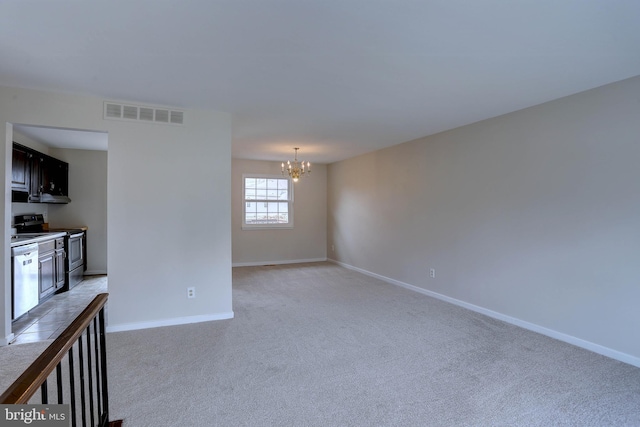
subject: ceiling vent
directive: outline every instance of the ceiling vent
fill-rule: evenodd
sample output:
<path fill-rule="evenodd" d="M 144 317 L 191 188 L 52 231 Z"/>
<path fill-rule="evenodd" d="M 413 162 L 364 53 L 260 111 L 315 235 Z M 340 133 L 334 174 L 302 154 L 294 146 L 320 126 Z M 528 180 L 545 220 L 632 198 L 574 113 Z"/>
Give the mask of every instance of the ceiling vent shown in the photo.
<path fill-rule="evenodd" d="M 127 104 L 122 104 L 104 101 L 104 119 L 111 119 L 120 120 L 149 122 L 176 125 L 184 125 L 184 112 L 165 108 L 157 108 L 149 106 L 139 106 Z"/>

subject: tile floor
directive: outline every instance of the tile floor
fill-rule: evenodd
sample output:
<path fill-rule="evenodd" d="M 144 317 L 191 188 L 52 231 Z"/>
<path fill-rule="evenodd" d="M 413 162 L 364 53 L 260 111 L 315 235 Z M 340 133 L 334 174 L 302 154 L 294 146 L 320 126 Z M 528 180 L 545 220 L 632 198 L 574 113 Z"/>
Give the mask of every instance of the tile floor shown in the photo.
<path fill-rule="evenodd" d="M 91 301 L 99 293 L 107 292 L 107 275 L 88 276 L 70 291 L 55 295 L 12 323 L 15 337 L 11 344 L 25 343 L 57 338 L 64 330 Z"/>

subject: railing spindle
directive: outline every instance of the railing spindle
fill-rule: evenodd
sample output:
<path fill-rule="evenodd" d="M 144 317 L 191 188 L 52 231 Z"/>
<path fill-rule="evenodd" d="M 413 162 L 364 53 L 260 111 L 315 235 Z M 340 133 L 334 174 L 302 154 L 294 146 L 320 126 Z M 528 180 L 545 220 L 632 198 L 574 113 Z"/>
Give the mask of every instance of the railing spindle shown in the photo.
<path fill-rule="evenodd" d="M 100 331 L 99 335 L 100 339 L 100 346 L 102 381 L 103 407 L 101 425 L 107 425 L 109 417 L 108 402 L 107 362 L 106 347 L 105 321 L 104 308 L 99 311 L 98 316 Z"/>
<path fill-rule="evenodd" d="M 95 415 L 94 411 L 93 390 L 93 383 L 92 364 L 91 341 L 91 337 L 90 324 L 86 330 L 86 335 L 85 335 L 87 351 L 87 364 L 88 380 L 88 384 L 89 392 L 88 390 L 89 402 L 89 408 L 91 424 L 91 427 L 95 427 Z"/>
<path fill-rule="evenodd" d="M 62 369 L 62 365 L 63 364 L 59 363 L 56 367 L 57 387 L 57 400 L 58 404 L 63 404 L 63 386 Z"/>
<path fill-rule="evenodd" d="M 72 427 L 76 427 L 76 408 L 75 385 L 75 376 L 74 371 L 73 352 L 73 348 L 70 348 L 68 353 L 69 359 L 69 371 L 70 393 L 70 401 L 71 411 Z"/>
<path fill-rule="evenodd" d="M 42 404 L 48 404 L 48 395 L 47 380 L 45 380 L 41 386 L 41 398 Z"/>
<path fill-rule="evenodd" d="M 78 353 L 79 365 L 80 387 L 80 399 L 81 409 L 82 425 L 86 427 L 85 390 L 85 385 L 84 362 L 84 354 L 82 342 L 82 338 L 80 336 L 78 342 Z"/>
<path fill-rule="evenodd" d="M 94 340 L 95 356 L 96 378 L 96 392 L 98 412 L 100 415 L 102 412 L 102 402 L 100 374 L 99 342 L 98 323 L 97 315 L 93 320 Z"/>

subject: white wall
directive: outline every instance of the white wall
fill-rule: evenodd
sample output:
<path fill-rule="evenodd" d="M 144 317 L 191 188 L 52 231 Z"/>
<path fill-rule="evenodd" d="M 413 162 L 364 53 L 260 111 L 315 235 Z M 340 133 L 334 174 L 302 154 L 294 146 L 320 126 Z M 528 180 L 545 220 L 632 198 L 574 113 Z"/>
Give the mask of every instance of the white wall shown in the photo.
<path fill-rule="evenodd" d="M 248 173 L 281 175 L 281 164 L 278 162 L 232 159 L 232 257 L 234 266 L 247 265 L 256 265 L 326 260 L 326 165 L 312 165 L 312 173 L 294 184 L 294 229 L 242 230 L 242 175 Z"/>
<path fill-rule="evenodd" d="M 640 343 L 638 339 L 640 288 L 640 166 L 640 76 L 558 100 L 330 165 L 328 171 L 328 257 L 404 285 L 410 285 L 625 361 L 640 366 Z M 436 268 L 436 279 L 429 278 L 429 268 Z"/>
<path fill-rule="evenodd" d="M 50 147 L 45 145 L 26 136 L 14 130 L 13 133 L 13 141 L 22 145 L 28 147 L 45 154 L 49 154 Z"/>
<path fill-rule="evenodd" d="M 68 204 L 54 204 L 49 207 L 48 220 L 51 228 L 72 228 L 82 226 L 87 226 L 87 270 L 84 274 L 107 274 L 107 178 L 108 174 L 107 161 L 108 153 L 104 151 L 69 149 L 51 149 L 49 155 L 69 163 L 69 194 L 72 202 Z"/>
<path fill-rule="evenodd" d="M 13 336 L 11 329 L 11 286 L 6 284 L 11 284 L 11 267 L 10 263 L 11 257 L 10 244 L 6 242 L 10 239 L 11 233 L 10 229 L 11 223 L 11 192 L 10 185 L 12 176 L 10 166 L 12 162 L 12 144 L 5 143 L 3 149 L 0 149 L 0 169 L 4 172 L 0 174 L 2 177 L 0 184 L 4 185 L 4 196 L 0 205 L 0 211 L 3 215 L 2 217 L 3 223 L 0 229 L 0 237 L 4 244 L 0 246 L 0 263 L 2 276 L 0 277 L 0 281 L 3 285 L 0 289 L 0 345 L 6 345 Z M 8 122 L 5 127 L 5 141 L 10 141 L 13 136 L 13 126 Z"/>
<path fill-rule="evenodd" d="M 0 87 L 0 123 L 7 123 L 3 154 L 0 163 L 3 169 L 4 202 L 1 207 L 5 214 L 0 236 L 5 243 L 0 252 L 4 273 L 4 313 L 0 313 L 0 340 L 11 332 L 7 312 L 10 295 L 10 260 L 9 241 L 10 209 L 10 176 L 12 123 L 90 130 L 106 131 L 109 135 L 107 198 L 108 202 L 109 326 L 115 330 L 231 317 L 231 237 L 230 233 L 231 119 L 227 113 L 197 110 L 186 110 L 185 126 L 176 126 L 107 120 L 103 120 L 103 100 L 99 98 L 4 87 Z M 187 286 L 197 287 L 197 299 L 186 299 Z M 199 221 L 192 220 L 207 215 L 206 227 Z"/>

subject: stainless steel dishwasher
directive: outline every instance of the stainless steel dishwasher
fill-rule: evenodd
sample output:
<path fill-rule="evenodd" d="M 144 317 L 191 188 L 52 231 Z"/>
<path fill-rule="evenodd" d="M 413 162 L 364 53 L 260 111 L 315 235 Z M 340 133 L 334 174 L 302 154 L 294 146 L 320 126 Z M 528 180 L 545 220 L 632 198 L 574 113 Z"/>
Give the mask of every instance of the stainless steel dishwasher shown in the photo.
<path fill-rule="evenodd" d="M 12 248 L 12 270 L 13 278 L 12 282 L 13 286 L 12 293 L 12 320 L 16 319 L 38 305 L 39 301 L 38 254 L 38 243 L 19 246 Z"/>

